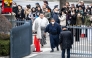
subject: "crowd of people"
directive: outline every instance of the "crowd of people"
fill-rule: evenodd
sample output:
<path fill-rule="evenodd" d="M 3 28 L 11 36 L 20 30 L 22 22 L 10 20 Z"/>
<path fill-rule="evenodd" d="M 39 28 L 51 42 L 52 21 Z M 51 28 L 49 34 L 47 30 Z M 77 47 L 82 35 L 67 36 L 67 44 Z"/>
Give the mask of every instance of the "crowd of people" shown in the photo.
<path fill-rule="evenodd" d="M 32 30 L 35 34 L 36 32 L 37 38 L 38 40 L 39 38 L 42 48 L 46 43 L 46 32 L 48 32 L 50 37 L 50 41 L 51 51 L 49 52 L 54 52 L 54 49 L 56 46 L 57 50 L 58 52 L 59 50 L 59 44 L 61 44 L 62 48 L 61 46 L 62 50 L 62 58 L 65 58 L 65 49 L 67 49 L 67 58 L 70 58 L 70 49 L 72 48 L 73 40 L 73 30 L 72 32 L 68 31 L 66 26 L 82 26 L 80 25 L 92 26 L 91 23 L 92 25 L 92 4 L 90 5 L 85 6 L 84 2 L 82 1 L 78 1 L 80 2 L 76 5 L 73 4 L 70 6 L 69 2 L 66 2 L 64 6 L 60 9 L 59 9 L 57 4 L 56 6 L 55 4 L 54 9 L 51 9 L 49 6 L 48 1 L 44 1 L 44 3 L 42 7 L 41 6 L 39 3 L 36 3 L 36 7 L 31 7 L 31 5 L 26 5 L 26 9 L 23 9 L 21 5 L 17 5 L 15 2 L 13 6 L 13 12 L 17 15 L 15 16 L 17 20 L 22 21 L 26 19 L 27 20 L 32 20 L 33 24 L 32 25 Z M 79 41 L 79 29 L 76 29 L 76 33 L 75 37 L 76 41 Z"/>
<path fill-rule="evenodd" d="M 27 20 L 31 20 L 34 21 L 38 16 L 39 18 L 39 14 L 42 13 L 44 13 L 44 16 L 49 20 L 52 18 L 54 18 L 56 22 L 60 24 L 61 26 L 72 25 L 79 25 L 77 26 L 85 25 L 90 26 L 92 22 L 92 15 L 91 17 L 92 13 L 92 4 L 90 4 L 86 6 L 85 5 L 83 1 L 80 1 L 77 5 L 73 4 L 71 4 L 71 7 L 69 3 L 70 2 L 66 2 L 64 6 L 60 9 L 59 8 L 57 4 L 56 6 L 55 4 L 54 9 L 51 9 L 49 6 L 48 1 L 44 1 L 44 4 L 42 6 L 38 3 L 34 4 L 37 6 L 35 7 L 31 7 L 31 5 L 26 5 L 26 9 L 22 8 L 22 6 L 20 5 L 15 4 L 17 3 L 13 3 L 13 11 L 16 15 L 16 19 L 18 20 L 22 20 L 21 21 L 25 19 Z"/>

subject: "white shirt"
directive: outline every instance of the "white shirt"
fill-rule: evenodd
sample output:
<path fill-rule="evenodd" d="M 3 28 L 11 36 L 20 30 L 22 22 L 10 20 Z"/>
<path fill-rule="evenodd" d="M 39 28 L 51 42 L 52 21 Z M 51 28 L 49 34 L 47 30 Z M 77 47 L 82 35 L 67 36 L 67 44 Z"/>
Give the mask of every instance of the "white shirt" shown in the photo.
<path fill-rule="evenodd" d="M 61 27 L 62 26 L 66 26 L 66 14 L 63 14 L 60 18 L 59 16 L 60 22 Z"/>

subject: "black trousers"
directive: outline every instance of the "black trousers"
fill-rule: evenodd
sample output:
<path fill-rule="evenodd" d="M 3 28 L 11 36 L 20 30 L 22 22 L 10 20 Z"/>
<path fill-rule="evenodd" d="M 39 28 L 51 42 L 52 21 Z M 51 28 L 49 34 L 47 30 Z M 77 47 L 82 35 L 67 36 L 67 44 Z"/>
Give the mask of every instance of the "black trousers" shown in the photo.
<path fill-rule="evenodd" d="M 70 49 L 66 49 L 62 49 L 62 58 L 65 58 L 65 51 L 67 50 L 67 58 L 70 58 Z"/>
<path fill-rule="evenodd" d="M 80 41 L 81 29 L 77 28 L 76 27 L 75 36 L 75 41 Z"/>

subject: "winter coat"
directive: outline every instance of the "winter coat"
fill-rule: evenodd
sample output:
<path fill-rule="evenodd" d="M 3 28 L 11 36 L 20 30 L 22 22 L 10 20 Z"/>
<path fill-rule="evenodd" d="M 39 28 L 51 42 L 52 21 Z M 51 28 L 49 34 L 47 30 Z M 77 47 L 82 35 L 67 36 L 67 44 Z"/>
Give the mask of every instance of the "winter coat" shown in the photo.
<path fill-rule="evenodd" d="M 50 12 L 44 12 L 45 17 L 46 17 L 48 20 L 51 16 Z"/>
<path fill-rule="evenodd" d="M 70 12 L 69 14 L 66 15 L 66 21 L 67 25 L 70 25 L 72 17 Z"/>
<path fill-rule="evenodd" d="M 14 13 L 16 14 L 15 16 L 16 18 L 18 8 L 17 6 L 16 6 L 12 8 Z"/>
<path fill-rule="evenodd" d="M 54 16 L 51 18 L 55 19 L 56 23 L 60 23 L 60 21 L 58 17 L 59 15 L 59 13 L 55 13 L 55 11 L 52 16 Z"/>
<path fill-rule="evenodd" d="M 85 16 L 85 20 L 84 25 L 89 26 L 91 25 L 91 22 L 90 17 L 92 16 L 87 15 L 89 16 Z"/>
<path fill-rule="evenodd" d="M 61 27 L 62 26 L 66 26 L 66 14 L 62 15 L 60 18 L 59 16 L 60 22 Z"/>
<path fill-rule="evenodd" d="M 77 26 L 81 26 L 82 24 L 82 15 L 78 16 L 77 14 L 76 24 Z"/>
<path fill-rule="evenodd" d="M 25 13 L 25 17 L 28 17 L 29 13 L 30 15 L 31 9 L 28 9 L 27 11 L 27 9 L 23 12 Z"/>
<path fill-rule="evenodd" d="M 73 16 L 72 14 L 71 25 L 76 25 L 76 17 L 77 19 L 76 14 L 74 14 Z"/>
<path fill-rule="evenodd" d="M 24 9 L 20 10 L 22 11 L 17 10 L 17 14 L 16 15 L 17 19 L 21 19 L 21 21 L 24 17 L 25 19 Z"/>
<path fill-rule="evenodd" d="M 61 42 L 59 42 L 61 46 L 61 49 L 68 49 L 72 48 L 73 40 L 73 36 L 71 32 L 67 30 L 65 30 L 61 32 L 60 36 L 60 40 L 59 41 Z"/>

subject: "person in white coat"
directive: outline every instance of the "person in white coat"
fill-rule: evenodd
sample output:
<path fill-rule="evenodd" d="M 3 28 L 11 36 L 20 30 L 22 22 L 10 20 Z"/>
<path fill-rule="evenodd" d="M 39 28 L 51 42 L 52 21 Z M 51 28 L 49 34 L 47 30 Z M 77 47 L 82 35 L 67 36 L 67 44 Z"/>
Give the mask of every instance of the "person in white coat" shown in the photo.
<path fill-rule="evenodd" d="M 59 16 L 60 22 L 61 27 L 62 26 L 66 26 L 66 12 L 64 11 L 62 11 L 62 14 L 60 18 Z"/>
<path fill-rule="evenodd" d="M 37 37 L 40 41 L 42 48 L 46 43 L 46 39 L 44 33 L 44 31 L 46 27 L 49 23 L 48 19 L 44 17 L 44 14 L 42 13 L 40 13 L 39 17 L 34 20 L 33 25 L 32 27 L 34 28 L 32 28 L 33 32 L 37 32 Z"/>

